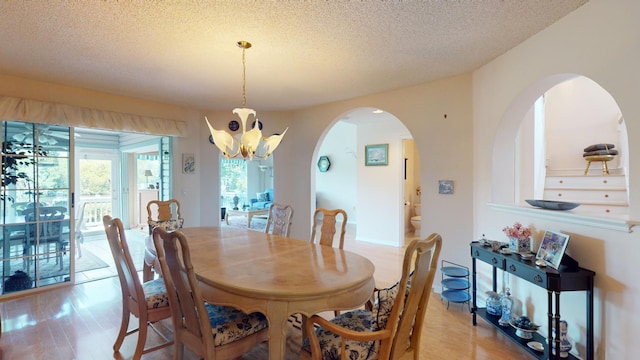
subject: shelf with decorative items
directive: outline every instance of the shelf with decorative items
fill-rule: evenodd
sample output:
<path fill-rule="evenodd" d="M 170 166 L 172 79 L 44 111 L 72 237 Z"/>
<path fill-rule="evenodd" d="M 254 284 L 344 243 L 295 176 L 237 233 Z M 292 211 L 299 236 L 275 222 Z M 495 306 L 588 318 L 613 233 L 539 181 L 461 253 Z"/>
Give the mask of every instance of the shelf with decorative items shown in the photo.
<path fill-rule="evenodd" d="M 585 360 L 594 360 L 594 282 L 595 272 L 579 267 L 577 261 L 565 254 L 557 270 L 549 266 L 543 267 L 537 266 L 533 259 L 524 259 L 517 254 L 505 253 L 492 249 L 490 241 L 475 241 L 470 244 L 472 263 L 471 277 L 472 311 L 472 322 L 475 327 L 478 315 L 524 349 L 536 359 L 579 359 L 569 352 L 566 336 L 566 323 L 553 321 L 560 318 L 560 294 L 564 291 L 584 291 L 586 295 L 586 330 Z M 478 307 L 477 300 L 477 260 L 492 266 L 492 291 L 496 294 L 497 286 L 498 270 L 522 279 L 546 290 L 548 295 L 548 306 L 547 333 L 551 335 L 547 339 L 536 331 L 538 326 L 531 322 L 531 328 L 522 327 L 517 321 L 519 317 L 511 320 L 507 326 L 500 323 L 501 316 L 496 316 L 498 310 Z M 555 348 L 556 344 L 560 344 L 560 349 L 558 353 L 548 350 Z"/>
<path fill-rule="evenodd" d="M 450 302 L 457 303 L 467 303 L 470 311 L 470 304 L 471 297 L 469 292 L 470 286 L 469 276 L 470 276 L 469 268 L 461 265 L 444 260 L 441 260 L 441 272 L 442 276 L 441 285 L 442 287 L 441 298 L 447 302 L 447 309 Z"/>

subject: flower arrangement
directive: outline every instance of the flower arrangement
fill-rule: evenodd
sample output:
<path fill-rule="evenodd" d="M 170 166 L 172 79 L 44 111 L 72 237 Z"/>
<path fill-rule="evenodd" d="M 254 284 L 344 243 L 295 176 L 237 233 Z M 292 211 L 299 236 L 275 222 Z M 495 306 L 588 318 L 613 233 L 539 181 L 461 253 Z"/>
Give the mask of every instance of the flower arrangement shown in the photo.
<path fill-rule="evenodd" d="M 521 223 L 517 222 L 511 227 L 504 227 L 503 231 L 509 239 L 509 249 L 512 251 L 522 253 L 526 253 L 530 252 L 531 248 L 531 242 L 530 238 L 531 234 L 531 230 L 527 227 L 524 227 Z"/>
<path fill-rule="evenodd" d="M 508 227 L 508 226 L 503 228 L 502 231 L 510 238 L 515 238 L 519 240 L 524 240 L 528 239 L 531 235 L 531 231 L 528 227 L 524 227 L 521 223 L 517 222 L 512 225 L 514 226 Z"/>

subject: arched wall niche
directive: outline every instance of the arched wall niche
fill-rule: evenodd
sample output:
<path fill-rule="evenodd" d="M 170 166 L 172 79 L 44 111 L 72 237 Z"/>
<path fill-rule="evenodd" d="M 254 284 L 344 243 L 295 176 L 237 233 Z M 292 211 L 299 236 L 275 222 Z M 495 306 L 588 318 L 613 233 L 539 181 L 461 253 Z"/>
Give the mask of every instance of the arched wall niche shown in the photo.
<path fill-rule="evenodd" d="M 581 155 L 582 148 L 591 144 L 603 142 L 614 143 L 621 154 L 610 162 L 611 174 L 621 175 L 626 189 L 625 200 L 628 204 L 628 144 L 626 128 L 621 111 L 614 99 L 606 90 L 589 78 L 576 74 L 558 74 L 537 81 L 515 97 L 502 118 L 494 139 L 492 157 L 492 203 L 496 204 L 529 207 L 523 200 L 531 198 L 554 200 L 564 200 L 560 198 L 549 198 L 543 194 L 545 176 L 556 176 L 560 174 L 577 178 L 583 177 L 586 164 Z M 581 103 L 568 104 L 567 108 L 575 107 L 575 112 L 564 113 L 564 118 L 551 117 L 547 121 L 550 125 L 546 135 L 534 136 L 535 102 L 544 95 L 549 99 L 571 99 L 574 93 L 591 94 L 605 103 L 607 108 L 606 115 L 593 115 L 595 117 L 601 116 L 607 128 L 599 132 L 590 130 L 595 126 L 605 126 L 587 122 L 587 116 L 579 114 Z M 616 214 L 604 214 L 603 217 L 628 217 L 628 206 L 619 207 Z M 585 215 L 592 215 L 593 208 L 585 205 L 578 208 L 575 213 Z M 600 163 L 594 163 L 588 175 L 595 175 L 602 169 Z M 572 118 L 578 120 L 575 124 L 563 123 L 563 119 Z M 542 176 L 536 176 L 532 169 L 536 166 L 536 161 Z M 597 106 L 581 99 L 586 108 Z M 574 154 L 559 159 L 558 154 Z M 592 92 L 578 91 L 586 87 Z M 537 151 L 539 158 L 534 161 L 534 155 Z M 567 143 L 561 142 L 566 137 Z M 545 139 L 552 145 L 544 143 Z"/>
<path fill-rule="evenodd" d="M 492 202 L 499 204 L 506 204 L 510 205 L 519 203 L 516 199 L 516 165 L 515 161 L 516 153 L 516 141 L 518 133 L 524 117 L 531 109 L 536 100 L 552 87 L 560 83 L 578 76 L 577 74 L 558 74 L 538 81 L 534 83 L 526 89 L 513 100 L 505 112 L 501 120 L 495 136 L 492 157 Z"/>

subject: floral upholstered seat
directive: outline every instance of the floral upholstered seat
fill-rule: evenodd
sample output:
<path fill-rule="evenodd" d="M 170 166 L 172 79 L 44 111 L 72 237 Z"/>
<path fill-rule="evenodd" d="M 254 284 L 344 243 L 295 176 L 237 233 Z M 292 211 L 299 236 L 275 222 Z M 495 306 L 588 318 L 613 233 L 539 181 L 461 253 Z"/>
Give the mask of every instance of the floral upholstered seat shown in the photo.
<path fill-rule="evenodd" d="M 180 219 L 167 220 L 163 221 L 148 220 L 148 224 L 151 230 L 151 231 L 156 227 L 161 227 L 168 231 L 174 231 L 182 228 L 184 223 L 184 219 L 180 218 Z"/>
<path fill-rule="evenodd" d="M 385 329 L 388 318 L 391 313 L 399 287 L 398 282 L 387 288 L 377 290 L 375 300 L 371 310 L 361 309 L 347 312 L 332 318 L 331 323 L 346 329 L 362 332 L 370 332 Z M 320 343 L 322 351 L 322 359 L 340 359 L 340 348 L 341 340 L 340 336 L 323 328 L 319 328 L 316 333 Z M 379 347 L 379 341 L 369 341 L 365 342 L 350 340 L 346 340 L 346 350 L 349 354 L 349 359 L 373 359 L 377 358 Z M 306 338 L 303 347 L 306 351 L 310 351 L 309 341 Z"/>
<path fill-rule="evenodd" d="M 363 332 L 370 332 L 375 331 L 375 318 L 371 310 L 359 309 L 340 314 L 332 319 L 331 323 L 340 327 L 354 331 Z M 328 360 L 339 360 L 341 352 L 341 340 L 340 336 L 328 330 L 319 327 L 316 332 L 322 352 L 321 359 Z M 346 340 L 345 349 L 348 354 L 348 359 L 357 360 L 373 359 L 377 358 L 379 347 L 379 341 L 358 341 L 350 340 Z M 310 351 L 309 339 L 305 339 L 303 346 L 304 351 Z"/>
<path fill-rule="evenodd" d="M 261 313 L 255 313 L 247 314 L 233 307 L 227 306 L 221 306 L 205 303 L 205 307 L 207 311 L 212 330 L 213 337 L 215 346 L 219 346 L 231 343 L 238 340 L 267 328 L 268 324 L 265 316 Z"/>
<path fill-rule="evenodd" d="M 169 299 L 166 292 L 166 288 L 164 282 L 161 278 L 157 279 L 143 283 L 142 286 L 146 301 L 148 309 L 154 309 L 162 307 L 169 307 Z"/>

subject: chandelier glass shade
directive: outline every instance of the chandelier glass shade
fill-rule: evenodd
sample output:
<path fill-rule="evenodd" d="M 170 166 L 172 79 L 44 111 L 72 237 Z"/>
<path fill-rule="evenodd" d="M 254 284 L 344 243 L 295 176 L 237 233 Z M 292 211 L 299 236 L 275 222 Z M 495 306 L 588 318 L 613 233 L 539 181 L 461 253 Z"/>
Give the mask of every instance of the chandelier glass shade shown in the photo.
<path fill-rule="evenodd" d="M 266 158 L 278 147 L 288 128 L 281 134 L 275 134 L 268 137 L 263 137 L 260 127 L 260 123 L 256 116 L 256 111 L 246 107 L 246 74 L 245 51 L 253 45 L 246 41 L 238 41 L 237 44 L 242 50 L 242 62 L 243 68 L 242 89 L 243 103 L 242 108 L 236 108 L 231 112 L 238 116 L 240 120 L 242 132 L 238 138 L 224 130 L 218 130 L 213 127 L 205 115 L 205 120 L 209 128 L 214 145 L 221 151 L 226 158 L 231 158 L 240 157 L 251 160 L 255 157 L 262 158 Z M 247 122 L 250 116 L 254 117 L 253 127 L 247 131 Z"/>

